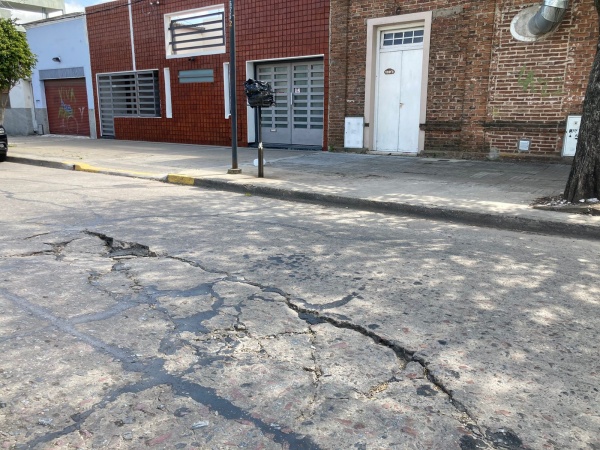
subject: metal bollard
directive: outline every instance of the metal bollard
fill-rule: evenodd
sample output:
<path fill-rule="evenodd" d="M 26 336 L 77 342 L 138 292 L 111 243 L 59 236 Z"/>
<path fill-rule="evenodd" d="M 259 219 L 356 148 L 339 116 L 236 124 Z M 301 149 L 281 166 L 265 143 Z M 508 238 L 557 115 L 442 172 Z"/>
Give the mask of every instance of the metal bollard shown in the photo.
<path fill-rule="evenodd" d="M 249 107 L 257 108 L 258 124 L 258 178 L 264 178 L 264 148 L 262 140 L 262 107 L 271 107 L 275 104 L 274 99 L 274 93 L 270 85 L 271 84 L 256 80 L 250 79 L 245 82 L 245 91 L 248 98 Z"/>

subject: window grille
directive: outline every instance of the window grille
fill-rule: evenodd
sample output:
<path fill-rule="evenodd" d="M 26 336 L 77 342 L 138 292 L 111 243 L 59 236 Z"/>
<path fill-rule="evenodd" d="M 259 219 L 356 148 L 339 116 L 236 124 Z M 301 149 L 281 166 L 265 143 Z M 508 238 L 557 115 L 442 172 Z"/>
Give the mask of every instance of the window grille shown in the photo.
<path fill-rule="evenodd" d="M 166 16 L 167 34 L 168 38 L 167 47 L 167 55 L 173 57 L 221 53 L 225 53 L 225 17 L 223 8 L 216 9 L 212 6 L 211 9 L 188 11 Z"/>
<path fill-rule="evenodd" d="M 98 93 L 102 134 L 104 136 L 114 136 L 114 117 L 123 116 L 152 117 L 160 117 L 160 98 L 158 80 L 158 71 L 143 71 L 112 74 L 99 74 L 97 79 L 98 85 Z"/>

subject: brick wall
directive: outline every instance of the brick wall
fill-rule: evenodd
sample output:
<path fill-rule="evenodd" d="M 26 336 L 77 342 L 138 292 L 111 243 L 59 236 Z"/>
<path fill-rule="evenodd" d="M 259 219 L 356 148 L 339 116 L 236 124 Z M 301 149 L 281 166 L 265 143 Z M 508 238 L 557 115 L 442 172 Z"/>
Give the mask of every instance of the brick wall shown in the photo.
<path fill-rule="evenodd" d="M 227 45 L 226 54 L 197 56 L 193 62 L 185 58 L 167 59 L 165 51 L 164 14 L 219 4 L 211 0 L 173 0 L 152 5 L 148 0 L 132 4 L 137 70 L 159 69 L 162 118 L 115 118 L 115 138 L 124 139 L 219 145 L 231 145 L 231 122 L 224 118 L 223 62 L 229 62 L 229 29 L 226 38 Z M 327 96 L 328 74 L 329 2 L 325 0 L 299 0 L 292 2 L 273 0 L 254 1 L 238 0 L 236 4 L 236 41 L 238 140 L 239 145 L 247 145 L 246 98 L 243 89 L 246 73 L 246 61 L 319 55 L 325 55 L 326 78 L 325 83 Z M 95 87 L 95 74 L 100 73 L 132 70 L 128 10 L 126 0 L 86 8 L 91 61 Z M 178 84 L 178 71 L 195 69 L 214 69 L 214 83 Z M 166 119 L 163 71 L 165 67 L 170 68 L 172 97 L 173 119 Z M 326 106 L 324 131 L 326 137 L 328 112 Z M 227 17 L 228 2 L 223 2 Z"/>
<path fill-rule="evenodd" d="M 518 138 L 532 139 L 530 156 L 560 157 L 567 114 L 579 114 L 595 50 L 597 34 L 597 19 L 593 3 L 583 0 L 572 1 L 566 16 L 557 32 L 538 42 L 527 44 L 515 40 L 510 33 L 510 24 L 515 15 L 525 7 L 540 3 L 534 1 L 516 0 L 430 1 L 414 0 L 382 1 L 334 0 L 331 4 L 331 33 L 331 70 L 346 69 L 347 79 L 330 84 L 330 117 L 329 144 L 335 146 L 343 145 L 343 121 L 345 116 L 364 115 L 364 74 L 366 63 L 366 19 L 433 10 L 426 122 L 420 126 L 425 132 L 425 153 L 486 156 L 492 148 L 505 154 L 516 154 Z"/>

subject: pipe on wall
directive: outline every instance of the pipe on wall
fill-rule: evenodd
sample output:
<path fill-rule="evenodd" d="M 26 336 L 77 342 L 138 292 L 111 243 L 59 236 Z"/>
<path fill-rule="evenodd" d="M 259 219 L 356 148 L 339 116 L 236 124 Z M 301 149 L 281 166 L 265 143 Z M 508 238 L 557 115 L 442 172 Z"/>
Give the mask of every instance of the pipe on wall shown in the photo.
<path fill-rule="evenodd" d="M 537 41 L 556 29 L 563 19 L 569 6 L 569 0 L 543 0 L 541 5 L 536 5 L 525 9 L 515 16 L 511 24 L 511 32 L 514 38 L 521 41 L 530 42 Z"/>
<path fill-rule="evenodd" d="M 568 8 L 568 0 L 544 0 L 543 3 L 536 14 L 531 18 L 528 24 L 528 29 L 532 35 L 537 36 L 545 34 L 555 29 L 561 22 Z"/>

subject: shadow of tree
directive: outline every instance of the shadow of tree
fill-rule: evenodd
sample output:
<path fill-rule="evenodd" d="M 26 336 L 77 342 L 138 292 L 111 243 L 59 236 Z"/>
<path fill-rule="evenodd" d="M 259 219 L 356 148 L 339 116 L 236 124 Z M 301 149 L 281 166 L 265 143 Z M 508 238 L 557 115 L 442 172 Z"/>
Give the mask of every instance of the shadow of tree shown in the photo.
<path fill-rule="evenodd" d="M 46 230 L 84 229 L 148 246 L 162 258 L 178 258 L 223 282 L 223 276 L 255 286 L 260 292 L 275 290 L 293 305 L 356 328 L 359 338 L 381 348 L 364 335 L 367 331 L 396 346 L 425 367 L 439 398 L 446 394 L 455 401 L 450 415 L 464 411 L 487 434 L 488 443 L 502 430 L 509 429 L 529 448 L 594 448 L 600 435 L 598 376 L 599 294 L 598 289 L 600 244 L 593 242 L 477 228 L 418 219 L 282 202 L 255 197 L 137 181 L 122 182 L 100 176 L 93 190 L 85 189 L 86 175 L 69 177 L 69 188 L 58 183 L 22 190 L 5 203 L 20 212 L 19 218 L 5 218 L 6 233 L 15 241 Z M 287 395 L 296 398 L 313 385 L 315 373 L 301 369 L 303 387 L 286 391 L 260 389 L 260 402 L 250 405 L 244 383 L 259 383 L 261 376 L 250 373 L 253 366 L 238 355 L 230 361 L 241 375 L 219 382 L 226 364 L 213 373 L 213 388 L 246 411 L 285 408 Z M 383 391 L 382 408 L 401 408 L 406 419 L 427 407 L 421 402 L 412 409 L 402 405 L 410 398 L 399 385 Z M 301 422 L 286 426 L 292 431 L 328 437 L 322 442 L 334 442 L 343 426 L 356 431 L 354 422 L 322 433 Z M 262 374 L 277 380 L 290 366 L 282 355 Z M 227 333 L 236 333 L 237 314 L 249 305 L 231 305 L 230 318 L 224 322 Z M 350 379 L 341 377 L 327 390 L 347 393 Z M 360 413 L 349 403 L 342 413 L 327 420 L 345 420 Z M 45 207 L 33 213 L 22 202 L 34 202 Z M 194 382 L 203 383 L 192 375 L 203 371 L 199 367 L 185 376 Z M 375 437 L 358 434 L 354 442 L 367 442 Z M 235 293 L 230 296 L 248 302 L 251 295 Z M 428 381 L 424 378 L 411 387 L 410 394 Z M 300 356 L 316 370 L 313 356 Z M 205 317 L 198 317 L 198 327 L 210 325 Z M 157 280 L 173 273 L 153 271 Z M 212 370 L 221 362 L 208 362 L 203 368 Z M 190 274 L 194 288 L 203 279 Z M 261 421 L 277 420 L 273 412 Z M 415 427 L 405 423 L 408 435 Z M 281 355 L 295 352 L 292 345 Z M 255 344 L 239 341 L 237 347 Z M 400 426 L 391 419 L 389 428 Z M 205 345 L 201 339 L 191 347 Z M 372 417 L 382 417 L 380 408 Z M 35 269 L 24 275 L 34 277 Z M 328 397 L 322 405 L 335 401 Z M 415 381 L 405 376 L 404 383 Z"/>

